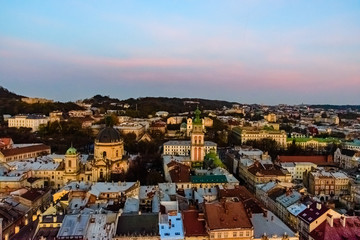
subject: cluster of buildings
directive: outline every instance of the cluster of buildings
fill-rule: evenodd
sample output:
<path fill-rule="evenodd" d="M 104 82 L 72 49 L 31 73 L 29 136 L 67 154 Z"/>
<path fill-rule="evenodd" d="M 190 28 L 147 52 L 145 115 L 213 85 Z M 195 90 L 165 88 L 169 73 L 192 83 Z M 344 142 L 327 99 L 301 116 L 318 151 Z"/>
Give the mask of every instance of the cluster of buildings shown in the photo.
<path fill-rule="evenodd" d="M 193 118 L 183 114 L 173 115 L 163 111 L 157 112 L 154 118 L 141 119 L 118 115 L 118 125 L 108 126 L 96 124 L 103 116 L 95 114 L 90 104 L 86 110 L 75 110 L 67 113 L 53 112 L 50 116 L 20 115 L 8 118 L 8 127 L 27 127 L 36 132 L 41 125 L 56 121 L 65 121 L 68 117 L 82 119 L 84 127 L 91 127 L 95 133 L 94 153 L 89 155 L 81 154 L 72 145 L 63 155 L 51 154 L 50 147 L 42 144 L 14 144 L 10 138 L 0 138 L 0 215 L 1 239 L 202 239 L 253 239 L 257 240 L 340 239 L 358 239 L 360 235 L 360 218 L 357 210 L 360 205 L 360 144 L 356 139 L 360 134 L 359 120 L 340 119 L 341 111 L 333 110 L 314 109 L 303 105 L 297 106 L 280 105 L 275 107 L 261 106 L 256 107 L 235 105 L 229 109 L 225 108 L 217 111 L 204 111 L 209 117 L 200 118 L 201 112 L 197 109 Z M 165 182 L 152 185 L 143 185 L 138 181 L 113 181 L 119 176 L 130 170 L 131 158 L 124 153 L 123 134 L 134 134 L 137 141 L 146 140 L 151 141 L 150 134 L 164 136 L 167 140 L 161 147 Z M 264 139 L 272 139 L 284 150 L 294 145 L 319 154 L 299 156 L 281 155 L 272 160 L 268 153 L 243 144 Z M 240 140 L 241 146 L 218 148 L 217 143 L 205 140 L 207 128 L 213 126 L 215 118 L 223 122 L 229 133 Z M 344 134 L 345 138 L 323 137 L 317 136 L 335 134 Z M 324 150 L 336 146 L 334 155 Z M 281 130 L 285 124 L 292 130 Z"/>

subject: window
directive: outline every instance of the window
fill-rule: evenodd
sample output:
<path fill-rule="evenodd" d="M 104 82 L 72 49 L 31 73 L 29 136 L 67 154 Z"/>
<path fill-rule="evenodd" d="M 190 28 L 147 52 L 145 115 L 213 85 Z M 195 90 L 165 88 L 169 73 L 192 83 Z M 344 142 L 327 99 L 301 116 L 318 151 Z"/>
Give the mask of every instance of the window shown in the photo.
<path fill-rule="evenodd" d="M 222 234 L 221 233 L 217 233 L 217 238 L 221 238 L 222 236 Z"/>
<path fill-rule="evenodd" d="M 237 237 L 237 232 L 233 232 L 233 237 Z"/>
<path fill-rule="evenodd" d="M 69 160 L 68 163 L 68 167 L 71 168 L 71 160 Z"/>

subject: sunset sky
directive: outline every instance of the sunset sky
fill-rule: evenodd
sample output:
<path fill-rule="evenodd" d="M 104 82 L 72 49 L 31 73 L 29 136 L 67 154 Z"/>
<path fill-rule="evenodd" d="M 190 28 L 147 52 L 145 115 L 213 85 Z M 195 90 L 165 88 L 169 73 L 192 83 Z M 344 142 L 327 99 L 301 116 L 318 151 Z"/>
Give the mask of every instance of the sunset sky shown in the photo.
<path fill-rule="evenodd" d="M 276 104 L 281 103 L 295 104 L 304 103 L 360 104 L 360 0 L 297 1 L 285 0 L 260 1 L 256 0 L 232 1 L 223 0 L 143 1 L 118 0 L 114 1 L 20 1 L 12 0 L 0 2 L 0 85 L 16 93 L 32 97 L 43 97 L 63 101 L 82 99 L 98 94 L 121 98 L 155 96 L 190 97 L 229 100 L 244 103 Z"/>

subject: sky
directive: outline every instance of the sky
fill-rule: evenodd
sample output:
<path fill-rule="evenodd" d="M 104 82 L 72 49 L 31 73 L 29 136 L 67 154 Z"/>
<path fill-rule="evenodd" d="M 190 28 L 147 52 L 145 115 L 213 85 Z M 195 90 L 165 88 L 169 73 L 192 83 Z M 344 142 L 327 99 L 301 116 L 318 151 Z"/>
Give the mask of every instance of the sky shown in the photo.
<path fill-rule="evenodd" d="M 60 101 L 70 101 L 87 98 L 100 94 L 122 99 L 152 96 L 187 97 L 227 100 L 243 103 L 276 104 L 282 103 L 289 104 L 311 103 L 326 104 L 360 104 L 360 0 L 327 0 L 321 1 L 311 0 L 233 0 L 165 0 L 161 1 L 113 0 L 95 1 L 89 0 L 33 1 L 0 1 L 0 85 L 16 93 L 31 97 L 43 97 Z"/>

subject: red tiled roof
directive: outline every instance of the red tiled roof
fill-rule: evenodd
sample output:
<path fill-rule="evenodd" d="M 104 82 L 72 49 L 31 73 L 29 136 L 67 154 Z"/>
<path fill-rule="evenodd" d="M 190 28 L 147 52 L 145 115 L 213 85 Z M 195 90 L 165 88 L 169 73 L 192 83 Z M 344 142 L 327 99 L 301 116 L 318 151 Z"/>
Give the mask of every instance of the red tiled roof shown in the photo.
<path fill-rule="evenodd" d="M 12 140 L 11 138 L 0 138 L 0 149 L 9 147 L 10 143 L 11 145 Z"/>
<path fill-rule="evenodd" d="M 14 148 L 1 150 L 2 153 L 5 157 L 18 155 L 21 154 L 34 152 L 41 151 L 50 151 L 50 147 L 46 145 L 42 144 L 38 144 L 40 145 L 26 146 L 28 147 Z"/>
<path fill-rule="evenodd" d="M 339 218 L 335 219 L 333 219 L 333 227 L 331 227 L 327 220 L 326 220 L 311 232 L 310 235 L 313 238 L 317 240 L 345 240 L 343 239 L 352 240 L 356 240 L 360 239 L 360 221 L 358 217 L 345 217 L 345 226 L 344 228 Z"/>
<path fill-rule="evenodd" d="M 215 203 L 205 203 L 205 217 L 207 221 L 208 228 L 211 230 L 222 229 L 248 228 L 252 228 L 253 226 L 245 210 L 244 204 L 241 202 L 225 201 Z"/>
<path fill-rule="evenodd" d="M 201 213 L 198 212 L 200 211 L 194 210 L 184 210 L 186 211 L 182 211 L 183 222 L 184 228 L 184 232 L 186 237 L 204 236 L 208 236 L 205 228 L 205 221 L 203 215 L 201 218 Z M 200 213 L 200 218 L 199 216 Z"/>
<path fill-rule="evenodd" d="M 333 162 L 333 158 L 331 155 L 325 156 L 321 155 L 319 156 L 278 156 L 278 161 L 281 162 L 310 162 L 314 163 L 318 165 L 325 165 L 332 164 Z"/>

